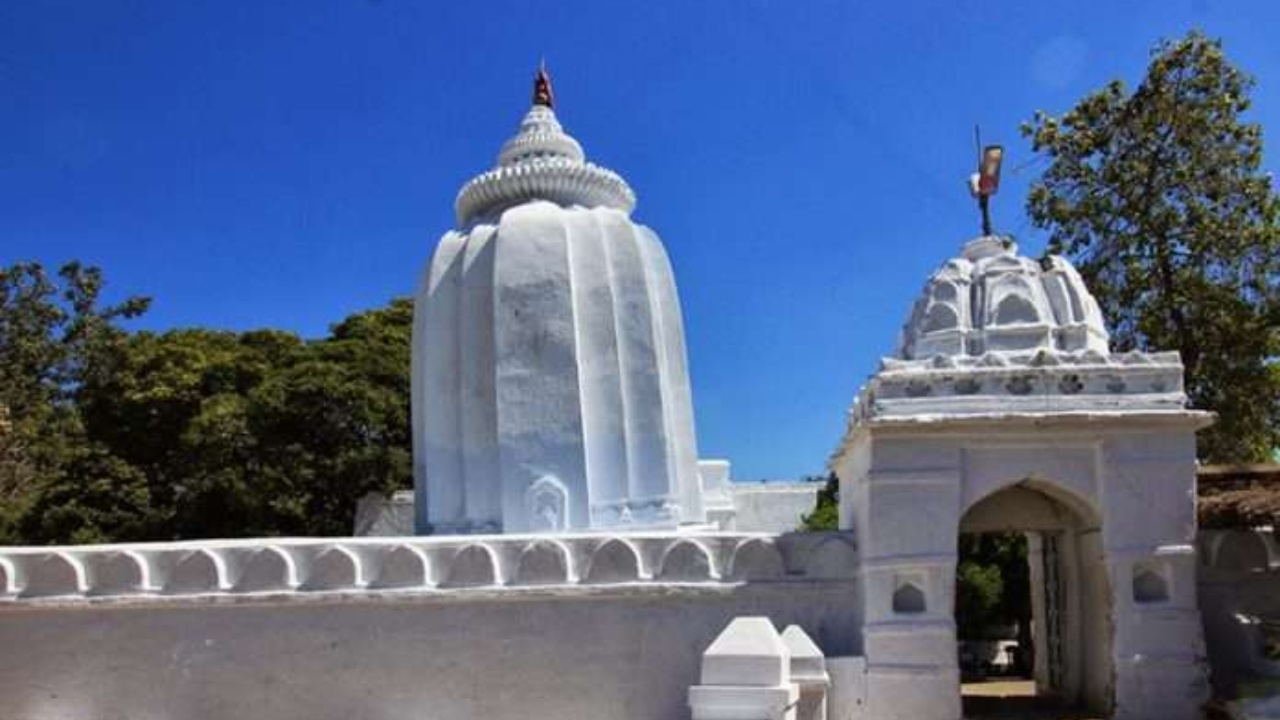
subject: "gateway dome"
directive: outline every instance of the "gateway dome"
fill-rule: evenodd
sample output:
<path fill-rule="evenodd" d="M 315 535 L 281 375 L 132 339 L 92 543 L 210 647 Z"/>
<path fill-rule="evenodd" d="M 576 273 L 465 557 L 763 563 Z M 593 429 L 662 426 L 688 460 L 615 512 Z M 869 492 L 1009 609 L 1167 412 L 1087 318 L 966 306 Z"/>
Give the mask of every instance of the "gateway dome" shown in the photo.
<path fill-rule="evenodd" d="M 1089 351 L 1107 355 L 1109 338 L 1099 307 L 1075 268 L 1061 256 L 1048 256 L 1040 261 L 1018 255 L 1017 246 L 1011 240 L 985 235 L 966 244 L 960 255 L 945 262 L 930 278 L 902 330 L 896 354 L 899 360 L 916 360 L 939 356 L 981 356 L 989 353 L 1034 354 L 1042 350 L 1073 353 Z"/>

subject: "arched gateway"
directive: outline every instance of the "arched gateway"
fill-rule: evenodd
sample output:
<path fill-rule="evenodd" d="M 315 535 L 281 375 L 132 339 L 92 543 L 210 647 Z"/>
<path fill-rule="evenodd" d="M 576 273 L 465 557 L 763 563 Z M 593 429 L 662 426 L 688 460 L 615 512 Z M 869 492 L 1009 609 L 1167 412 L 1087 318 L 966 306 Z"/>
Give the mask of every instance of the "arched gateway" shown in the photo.
<path fill-rule="evenodd" d="M 1195 431 L 1210 422 L 1208 414 L 1187 409 L 1178 354 L 1111 353 L 1099 309 L 1074 269 L 1063 258 L 1027 259 L 1008 240 L 984 236 L 971 242 L 931 278 L 905 326 L 897 352 L 862 389 L 832 463 L 841 483 L 841 528 L 856 530 L 862 559 L 863 640 L 867 666 L 867 715 L 881 720 L 955 720 L 962 716 L 953 611 L 958 537 L 961 532 L 1015 531 L 1029 534 L 1033 593 L 1042 650 L 1036 654 L 1036 685 L 1102 715 L 1120 718 L 1196 718 L 1207 693 L 1201 625 L 1195 597 Z"/>
<path fill-rule="evenodd" d="M 1113 639 L 1111 589 L 1101 544 L 1102 514 L 1092 501 L 1066 488 L 1066 484 L 1033 476 L 1009 485 L 996 480 L 998 489 L 966 506 L 958 524 L 961 535 L 994 534 L 1021 534 L 1027 541 L 1031 618 L 1030 647 L 1019 649 L 1031 654 L 1035 695 L 1066 707 L 1078 707 L 1105 713 L 1112 705 L 1115 664 L 1110 651 Z"/>

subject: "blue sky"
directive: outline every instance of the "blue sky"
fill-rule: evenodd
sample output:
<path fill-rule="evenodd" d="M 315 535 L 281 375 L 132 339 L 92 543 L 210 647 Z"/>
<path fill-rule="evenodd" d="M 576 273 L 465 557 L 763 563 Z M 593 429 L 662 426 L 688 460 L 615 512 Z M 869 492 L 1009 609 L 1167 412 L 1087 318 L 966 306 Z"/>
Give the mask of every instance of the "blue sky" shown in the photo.
<path fill-rule="evenodd" d="M 559 118 L 595 161 L 623 173 L 640 197 L 635 217 L 660 232 L 674 263 L 684 308 L 702 456 L 730 458 L 738 479 L 785 478 L 820 472 L 859 385 L 892 348 L 898 328 L 927 274 L 977 232 L 977 214 L 962 184 L 974 164 L 973 125 L 1008 148 L 1004 186 L 993 204 L 997 229 L 1015 234 L 1026 252 L 1039 253 L 1044 241 L 1021 212 L 1027 186 L 1039 167 L 1017 129 L 1038 108 L 1057 114 L 1112 78 L 1139 79 L 1155 41 L 1198 27 L 1224 40 L 1229 57 L 1258 78 L 1252 119 L 1280 134 L 1280 4 L 1269 2 L 888 2 L 733 0 L 698 2 L 409 2 L 405 0 L 209 1 L 24 0 L 0 4 L 0 265 L 31 258 L 52 265 L 74 258 L 102 266 L 114 292 L 150 295 L 155 305 L 138 327 L 282 328 L 318 337 L 331 321 L 411 291 L 420 267 L 452 219 L 452 201 L 461 183 L 488 167 L 528 106 L 530 73 L 544 54 L 556 83 Z"/>

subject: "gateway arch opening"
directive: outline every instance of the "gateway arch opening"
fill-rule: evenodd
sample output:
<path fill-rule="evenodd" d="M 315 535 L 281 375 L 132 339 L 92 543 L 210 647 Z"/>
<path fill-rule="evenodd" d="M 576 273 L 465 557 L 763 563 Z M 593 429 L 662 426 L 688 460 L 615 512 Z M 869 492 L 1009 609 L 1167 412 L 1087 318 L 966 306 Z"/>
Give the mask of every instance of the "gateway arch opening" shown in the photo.
<path fill-rule="evenodd" d="M 1113 704 L 1112 624 L 1108 578 L 1103 556 L 1100 518 L 1089 504 L 1046 481 L 1027 480 L 994 492 L 973 504 L 961 517 L 956 580 L 956 620 L 959 660 L 962 673 L 962 701 L 966 718 L 1034 717 L 1059 718 L 1107 718 Z"/>

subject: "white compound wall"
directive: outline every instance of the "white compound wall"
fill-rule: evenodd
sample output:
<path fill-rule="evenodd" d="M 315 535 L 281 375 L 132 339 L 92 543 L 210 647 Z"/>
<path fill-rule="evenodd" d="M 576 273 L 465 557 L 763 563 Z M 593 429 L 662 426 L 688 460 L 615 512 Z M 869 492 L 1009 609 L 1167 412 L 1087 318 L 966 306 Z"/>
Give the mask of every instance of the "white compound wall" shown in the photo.
<path fill-rule="evenodd" d="M 46 720 L 53 718 L 354 720 L 358 719 L 591 718 L 662 719 L 687 717 L 686 689 L 697 680 L 700 653 L 735 615 L 767 615 L 780 624 L 799 624 L 833 656 L 860 651 L 855 550 L 848 535 L 834 533 L 786 536 L 754 534 L 432 538 L 203 542 L 149 545 L 0 549 L 0 716 L 7 720 Z"/>

